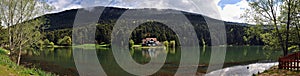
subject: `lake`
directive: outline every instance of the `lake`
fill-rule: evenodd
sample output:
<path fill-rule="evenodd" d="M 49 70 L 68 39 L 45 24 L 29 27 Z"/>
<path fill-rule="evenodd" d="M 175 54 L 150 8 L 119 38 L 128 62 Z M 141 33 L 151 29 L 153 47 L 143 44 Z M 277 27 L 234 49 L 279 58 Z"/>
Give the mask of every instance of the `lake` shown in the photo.
<path fill-rule="evenodd" d="M 28 67 L 33 67 L 40 68 L 43 70 L 55 73 L 60 75 L 77 76 L 79 75 L 78 70 L 76 67 L 74 59 L 75 59 L 73 55 L 76 55 L 72 48 L 45 48 L 41 50 L 27 51 L 25 55 L 22 56 L 22 64 Z M 233 68 L 241 66 L 247 67 L 243 70 L 251 69 L 250 65 L 256 64 L 275 63 L 282 54 L 282 51 L 263 50 L 263 47 L 259 46 L 229 46 L 226 51 L 224 63 L 223 68 L 224 69 Z M 132 58 L 138 63 L 142 64 L 146 64 L 153 58 L 157 58 L 161 54 L 167 54 L 166 60 L 164 64 L 160 70 L 152 75 L 174 75 L 178 68 L 181 58 L 181 51 L 188 51 L 186 50 L 180 50 L 180 48 L 158 49 L 153 48 L 147 49 L 131 49 L 129 52 Z M 125 76 L 129 76 L 133 75 L 123 70 L 117 63 L 113 55 L 112 49 L 108 48 L 97 48 L 97 52 L 88 50 L 90 49 L 85 49 L 84 51 L 80 51 L 81 53 L 90 54 L 94 53 L 96 56 L 96 60 L 98 60 L 106 74 L 109 76 L 118 76 L 120 75 Z M 219 71 L 223 69 L 220 69 L 215 69 L 211 71 L 207 71 L 210 61 L 212 51 L 212 47 L 201 47 L 199 51 L 200 51 L 200 58 L 197 72 L 201 75 L 206 74 L 214 73 Z M 87 54 L 86 58 L 92 58 L 89 60 L 95 60 L 94 57 L 90 57 Z M 92 66 L 86 65 L 84 66 L 94 67 Z M 79 55 L 75 57 L 80 57 Z"/>

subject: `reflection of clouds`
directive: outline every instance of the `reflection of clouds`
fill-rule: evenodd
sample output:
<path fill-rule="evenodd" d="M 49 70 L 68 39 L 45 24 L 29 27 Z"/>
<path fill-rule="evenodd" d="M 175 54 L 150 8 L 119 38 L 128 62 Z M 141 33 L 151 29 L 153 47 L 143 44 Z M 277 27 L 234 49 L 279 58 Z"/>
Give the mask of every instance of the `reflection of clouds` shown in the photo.
<path fill-rule="evenodd" d="M 147 58 L 151 57 L 152 58 L 156 58 L 160 53 L 164 53 L 165 52 L 162 52 L 166 50 L 162 48 L 150 48 L 146 49 L 143 49 L 142 54 L 143 56 Z"/>
<path fill-rule="evenodd" d="M 278 65 L 278 62 L 275 63 L 258 63 L 242 66 L 238 66 L 230 67 L 214 71 L 213 71 L 205 75 L 208 76 L 238 76 L 236 75 L 241 76 L 252 76 L 253 74 L 257 74 L 259 71 L 260 73 L 272 67 L 273 66 Z"/>

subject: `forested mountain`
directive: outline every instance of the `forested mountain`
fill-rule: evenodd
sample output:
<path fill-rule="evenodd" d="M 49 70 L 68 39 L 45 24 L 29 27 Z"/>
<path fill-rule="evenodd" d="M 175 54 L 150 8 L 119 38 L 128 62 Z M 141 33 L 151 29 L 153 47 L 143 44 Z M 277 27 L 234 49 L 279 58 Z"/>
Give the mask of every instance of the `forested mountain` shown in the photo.
<path fill-rule="evenodd" d="M 115 24 L 117 20 L 124 12 L 128 10 L 137 11 L 156 11 L 165 12 L 163 13 L 151 13 L 153 12 L 143 13 L 146 14 L 156 16 L 170 15 L 174 15 L 175 16 L 179 14 L 173 12 L 182 12 L 189 20 L 194 27 L 197 34 L 199 41 L 199 45 L 203 45 L 204 42 L 207 45 L 211 45 L 210 42 L 210 35 L 208 30 L 209 30 L 206 22 L 203 15 L 181 11 L 169 9 L 151 9 L 147 8 L 143 9 L 130 9 L 111 7 L 104 7 L 99 6 L 94 8 L 105 8 L 97 24 L 92 24 L 92 22 L 87 22 L 83 24 L 91 24 L 97 26 L 96 38 L 87 42 L 83 42 L 86 43 L 99 43 L 97 44 L 103 43 L 107 44 L 110 43 L 110 37 L 113 27 Z M 44 15 L 45 18 L 47 18 L 48 22 L 45 26 L 46 27 L 47 25 L 47 28 L 43 30 L 46 38 L 51 41 L 55 43 L 61 38 L 65 36 L 70 36 L 71 38 L 73 24 L 77 11 L 82 9 L 75 9 L 71 10 L 67 10 L 62 12 Z M 136 43 L 141 43 L 142 38 L 150 37 L 154 37 L 158 38 L 159 41 L 174 40 L 178 41 L 177 37 L 173 31 L 163 24 L 158 22 L 153 22 L 149 21 L 149 22 L 142 24 L 134 31 L 132 33 L 131 39 Z M 245 34 L 244 29 L 247 28 L 247 24 L 230 22 L 224 22 L 226 27 L 227 35 L 227 43 L 230 45 L 243 45 L 247 44 L 256 45 L 262 45 L 263 43 L 259 40 L 253 39 L 246 42 L 243 38 Z M 91 12 L 98 10 L 96 9 Z"/>

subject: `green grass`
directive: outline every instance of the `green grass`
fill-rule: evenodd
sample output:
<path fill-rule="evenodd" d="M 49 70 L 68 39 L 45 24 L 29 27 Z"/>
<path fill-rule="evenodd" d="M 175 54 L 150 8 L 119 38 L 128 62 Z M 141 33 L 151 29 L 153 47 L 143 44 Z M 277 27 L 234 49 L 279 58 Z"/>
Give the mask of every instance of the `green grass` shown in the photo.
<path fill-rule="evenodd" d="M 0 47 L 0 54 L 10 54 L 10 52 L 9 51 L 4 49 Z"/>
<path fill-rule="evenodd" d="M 274 66 L 270 68 L 269 69 L 264 71 L 264 72 L 254 75 L 256 76 L 300 76 L 300 71 L 287 70 L 283 69 L 279 69 L 278 66 Z"/>
<path fill-rule="evenodd" d="M 142 45 L 134 45 L 131 47 L 138 48 L 142 47 Z"/>
<path fill-rule="evenodd" d="M 32 69 L 23 67 L 24 66 L 18 66 L 15 62 L 11 61 L 8 55 L 5 51 L 8 51 L 2 48 L 0 48 L 0 74 L 2 76 L 55 76 L 54 74 L 48 73 L 43 71 L 39 69 L 33 68 Z"/>

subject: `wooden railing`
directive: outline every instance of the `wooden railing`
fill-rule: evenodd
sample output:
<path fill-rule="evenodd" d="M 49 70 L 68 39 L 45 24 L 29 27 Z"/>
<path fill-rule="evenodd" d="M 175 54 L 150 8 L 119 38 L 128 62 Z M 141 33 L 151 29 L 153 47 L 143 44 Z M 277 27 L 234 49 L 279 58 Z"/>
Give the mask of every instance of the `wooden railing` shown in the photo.
<path fill-rule="evenodd" d="M 298 70 L 296 71 L 300 70 L 300 52 L 296 52 L 298 53 L 294 53 L 283 57 L 279 58 L 279 69 L 283 69 L 294 70 Z"/>

